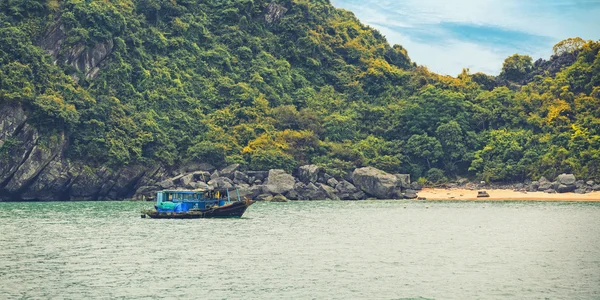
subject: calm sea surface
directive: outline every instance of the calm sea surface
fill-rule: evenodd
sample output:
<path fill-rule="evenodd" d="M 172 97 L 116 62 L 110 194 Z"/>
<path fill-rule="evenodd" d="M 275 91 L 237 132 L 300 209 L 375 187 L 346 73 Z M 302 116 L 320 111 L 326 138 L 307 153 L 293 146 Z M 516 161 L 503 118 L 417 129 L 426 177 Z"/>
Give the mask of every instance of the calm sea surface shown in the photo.
<path fill-rule="evenodd" d="M 140 219 L 139 209 L 152 207 L 152 203 L 126 202 L 0 203 L 0 299 L 27 298 L 91 299 L 95 298 L 285 299 L 600 299 L 600 203 L 510 202 L 452 202 L 367 201 L 363 202 L 315 202 L 259 203 L 251 207 L 241 220 L 162 220 Z"/>

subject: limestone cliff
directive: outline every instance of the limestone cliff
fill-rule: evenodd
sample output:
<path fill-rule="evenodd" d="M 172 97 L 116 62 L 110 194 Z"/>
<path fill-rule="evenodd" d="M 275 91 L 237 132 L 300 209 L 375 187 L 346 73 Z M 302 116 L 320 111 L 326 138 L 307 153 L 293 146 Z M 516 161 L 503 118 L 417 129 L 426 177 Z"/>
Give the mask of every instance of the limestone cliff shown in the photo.
<path fill-rule="evenodd" d="M 163 176 L 162 169 L 139 166 L 128 166 L 117 170 L 113 170 L 105 167 L 94 169 L 69 160 L 64 156 L 68 143 L 64 133 L 46 134 L 42 135 L 37 129 L 28 123 L 29 113 L 28 109 L 19 103 L 0 102 L 0 201 L 13 200 L 68 200 L 72 199 L 86 200 L 121 199 L 132 196 L 142 179 L 158 180 Z"/>
<path fill-rule="evenodd" d="M 59 20 L 57 22 L 40 42 L 40 47 L 48 52 L 56 65 L 61 59 L 64 64 L 72 67 L 83 74 L 89 79 L 93 79 L 97 76 L 102 64 L 112 52 L 114 45 L 113 41 L 109 40 L 90 46 L 79 44 L 75 46 L 66 48 L 64 47 L 65 41 L 68 37 L 63 24 Z"/>

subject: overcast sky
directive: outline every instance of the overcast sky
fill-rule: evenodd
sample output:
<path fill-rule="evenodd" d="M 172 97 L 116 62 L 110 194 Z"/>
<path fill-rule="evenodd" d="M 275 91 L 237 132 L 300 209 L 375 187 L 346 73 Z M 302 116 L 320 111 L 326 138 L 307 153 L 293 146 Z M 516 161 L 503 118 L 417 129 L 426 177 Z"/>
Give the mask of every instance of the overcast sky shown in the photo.
<path fill-rule="evenodd" d="M 400 44 L 406 48 L 412 60 L 436 72 L 456 76 L 464 68 L 470 68 L 471 72 L 483 72 L 495 75 L 499 73 L 505 58 L 515 53 L 531 55 L 535 60 L 539 58 L 550 58 L 553 44 L 570 37 L 580 37 L 595 40 L 600 39 L 600 0 L 397 0 L 332 0 L 334 6 L 352 11 L 362 22 L 379 30 L 391 44 Z"/>

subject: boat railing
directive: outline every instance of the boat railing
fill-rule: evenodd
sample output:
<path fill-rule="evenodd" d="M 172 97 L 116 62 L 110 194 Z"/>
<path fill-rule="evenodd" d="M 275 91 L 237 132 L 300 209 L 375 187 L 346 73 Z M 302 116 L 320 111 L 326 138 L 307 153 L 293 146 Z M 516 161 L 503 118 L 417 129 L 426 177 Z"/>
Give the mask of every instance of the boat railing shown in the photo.
<path fill-rule="evenodd" d="M 196 202 L 215 201 L 226 200 L 226 203 L 232 203 L 232 199 L 237 197 L 237 201 L 241 201 L 241 197 L 239 189 L 235 187 L 236 194 L 232 196 L 230 189 L 228 188 L 223 191 L 224 190 L 210 191 L 177 191 L 165 190 L 158 193 L 157 200 L 157 205 L 164 201 L 175 202 L 173 203 L 190 202 Z"/>

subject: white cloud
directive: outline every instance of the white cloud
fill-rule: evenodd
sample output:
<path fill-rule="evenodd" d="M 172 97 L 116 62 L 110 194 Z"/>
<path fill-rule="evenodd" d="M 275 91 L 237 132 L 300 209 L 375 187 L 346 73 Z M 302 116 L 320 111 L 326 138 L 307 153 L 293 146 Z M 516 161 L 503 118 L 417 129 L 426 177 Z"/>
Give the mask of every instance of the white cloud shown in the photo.
<path fill-rule="evenodd" d="M 489 74 L 498 74 L 501 67 L 501 63 L 505 57 L 500 55 L 492 50 L 476 44 L 452 40 L 447 41 L 443 46 L 432 44 L 427 44 L 414 41 L 409 37 L 403 36 L 399 33 L 384 27 L 379 26 L 378 30 L 391 41 L 403 41 L 402 45 L 406 48 L 411 59 L 419 64 L 427 67 L 432 71 L 442 74 L 455 76 L 459 74 L 463 68 L 469 68 L 472 73 L 481 72 Z"/>
<path fill-rule="evenodd" d="M 497 74 L 505 57 L 515 53 L 528 54 L 536 59 L 540 57 L 547 58 L 551 53 L 551 48 L 554 43 L 569 37 L 579 36 L 585 39 L 600 39 L 600 0 L 405 0 L 401 1 L 385 0 L 332 0 L 335 6 L 353 11 L 361 21 L 381 31 L 392 44 L 401 44 L 407 49 L 412 59 L 418 63 L 428 66 L 431 70 L 446 74 L 457 75 L 463 68 Z M 450 36 L 444 36 L 444 32 L 435 32 L 435 26 L 444 23 L 455 23 L 476 25 L 516 32 L 523 32 L 531 35 L 548 37 L 548 43 L 540 45 L 539 40 L 529 40 L 522 34 L 520 44 L 505 45 L 501 43 L 493 47 L 474 40 L 462 39 Z M 426 30 L 428 34 L 439 35 L 443 42 L 427 41 L 402 33 L 402 28 L 411 29 Z"/>

